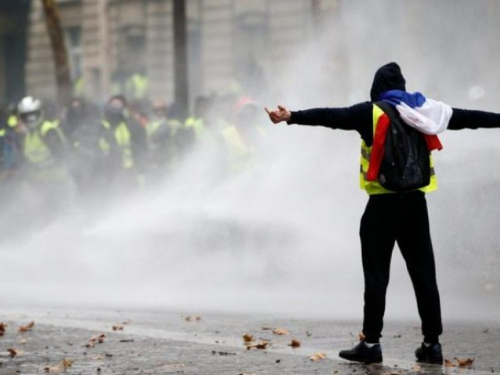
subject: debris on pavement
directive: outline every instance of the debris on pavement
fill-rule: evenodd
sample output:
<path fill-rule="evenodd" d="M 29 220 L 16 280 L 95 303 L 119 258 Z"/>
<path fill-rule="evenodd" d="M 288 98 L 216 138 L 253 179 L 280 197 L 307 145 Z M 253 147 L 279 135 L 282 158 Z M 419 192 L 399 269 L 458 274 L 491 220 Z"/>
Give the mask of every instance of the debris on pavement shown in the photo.
<path fill-rule="evenodd" d="M 254 341 L 254 336 L 249 334 L 245 334 L 241 337 L 243 337 L 244 343 L 249 343 Z"/>
<path fill-rule="evenodd" d="M 18 331 L 21 332 L 27 332 L 32 330 L 36 322 L 32 321 L 31 322 L 23 326 L 19 327 Z"/>
<path fill-rule="evenodd" d="M 326 358 L 326 354 L 321 352 L 320 352 L 313 354 L 310 358 L 311 361 L 319 361 Z"/>
<path fill-rule="evenodd" d="M 247 350 L 249 350 L 253 348 L 258 349 L 268 349 L 266 348 L 270 345 L 270 341 L 264 340 L 259 342 L 253 343 L 247 343 L 246 346 Z"/>
<path fill-rule="evenodd" d="M 184 320 L 188 322 L 193 322 L 202 320 L 200 316 L 192 315 L 191 315 L 189 316 L 184 317 Z"/>
<path fill-rule="evenodd" d="M 105 334 L 98 334 L 100 335 L 95 335 L 90 338 L 85 346 L 85 347 L 90 348 L 91 348 L 95 347 L 96 343 L 102 344 L 103 342 L 104 344 L 104 338 L 105 340 L 106 336 Z"/>
<path fill-rule="evenodd" d="M 273 330 L 273 334 L 278 335 L 289 335 L 289 332 L 286 330 L 282 328 L 277 328 Z"/>
<path fill-rule="evenodd" d="M 59 373 L 72 366 L 74 362 L 74 361 L 63 359 L 60 363 L 54 366 L 46 367 L 44 369 L 45 372 L 48 373 Z"/>
<path fill-rule="evenodd" d="M 10 349 L 7 349 L 8 354 L 9 352 L 9 357 L 11 358 L 15 358 L 19 353 L 17 349 L 12 348 L 8 348 Z"/>

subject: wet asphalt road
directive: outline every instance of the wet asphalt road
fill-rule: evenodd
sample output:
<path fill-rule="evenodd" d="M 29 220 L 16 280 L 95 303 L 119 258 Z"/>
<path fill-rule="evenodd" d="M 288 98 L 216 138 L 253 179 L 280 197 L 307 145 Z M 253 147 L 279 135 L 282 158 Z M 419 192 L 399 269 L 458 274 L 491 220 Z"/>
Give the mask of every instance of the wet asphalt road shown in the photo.
<path fill-rule="evenodd" d="M 421 366 L 415 363 L 413 354 L 421 339 L 418 322 L 386 322 L 383 341 L 384 364 L 367 366 L 349 363 L 338 358 L 337 353 L 356 344 L 360 322 L 303 319 L 258 315 L 238 315 L 189 312 L 89 309 L 30 309 L 0 309 L 0 321 L 7 324 L 5 335 L 0 338 L 0 374 L 32 374 L 55 373 L 80 374 L 244 374 L 365 374 L 386 375 L 431 373 L 436 374 L 500 373 L 500 323 L 484 322 L 478 324 L 455 322 L 447 323 L 442 340 L 445 357 L 453 361 L 455 357 L 475 359 L 474 364 L 468 368 L 433 366 Z M 253 335 L 256 341 L 269 339 L 271 344 L 266 350 L 246 350 L 242 337 L 245 333 Z M 85 346 L 90 338 L 101 333 L 105 334 L 104 342 L 89 348 Z M 30 332 L 18 333 L 18 326 L 35 321 L 35 327 Z M 325 353 L 327 358 L 314 362 L 308 358 L 316 352 Z M 266 328 L 278 328 L 287 330 L 289 335 L 276 335 Z M 74 361 L 70 368 L 54 367 L 64 359 Z M 289 345 L 292 339 L 300 340 L 301 347 L 293 350 Z M 112 325 L 125 322 L 122 331 L 112 331 Z M 7 351 L 10 347 L 17 351 L 16 358 L 10 358 Z M 189 315 L 193 317 L 192 321 L 185 320 Z"/>

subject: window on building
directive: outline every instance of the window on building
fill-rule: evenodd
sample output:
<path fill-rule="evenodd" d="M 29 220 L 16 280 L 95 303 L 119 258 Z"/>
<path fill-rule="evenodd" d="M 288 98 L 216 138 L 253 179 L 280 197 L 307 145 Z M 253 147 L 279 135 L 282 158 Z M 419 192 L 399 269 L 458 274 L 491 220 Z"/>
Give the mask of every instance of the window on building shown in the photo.
<path fill-rule="evenodd" d="M 137 73 L 144 74 L 146 69 L 146 38 L 144 25 L 128 25 L 121 28 L 119 35 L 118 56 L 118 62 L 119 70 L 126 75 L 131 75 Z"/>
<path fill-rule="evenodd" d="M 249 12 L 237 16 L 235 23 L 235 68 L 236 76 L 240 85 L 245 92 L 251 95 L 257 95 L 265 89 L 265 79 L 263 61 L 268 54 L 267 47 L 268 39 L 268 15 L 264 12 Z"/>
<path fill-rule="evenodd" d="M 67 51 L 70 65 L 70 72 L 73 82 L 82 76 L 82 48 L 81 27 L 69 27 L 64 30 L 66 46 Z"/>

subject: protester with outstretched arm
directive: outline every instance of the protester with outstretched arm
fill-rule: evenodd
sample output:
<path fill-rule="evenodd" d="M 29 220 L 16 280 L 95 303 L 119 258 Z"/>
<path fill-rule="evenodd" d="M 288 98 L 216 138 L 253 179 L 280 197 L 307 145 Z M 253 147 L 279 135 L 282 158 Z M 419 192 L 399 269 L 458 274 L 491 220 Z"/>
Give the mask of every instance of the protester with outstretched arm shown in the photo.
<path fill-rule="evenodd" d="M 404 258 L 413 284 L 422 325 L 423 343 L 415 352 L 418 362 L 443 363 L 443 358 L 439 337 L 442 333 L 440 298 L 436 278 L 436 273 L 425 194 L 438 188 L 431 157 L 429 159 L 431 175 L 427 185 L 411 191 L 397 192 L 386 189 L 377 178 L 370 178 L 377 147 L 383 151 L 385 135 L 381 125 L 383 116 L 389 117 L 389 122 L 401 121 L 423 134 L 429 151 L 442 148 L 437 135 L 447 129 L 452 130 L 500 127 L 500 114 L 478 111 L 452 108 L 444 103 L 428 99 L 419 93 L 406 93 L 406 82 L 397 63 L 389 63 L 376 71 L 370 95 L 372 101 L 360 103 L 347 108 L 319 108 L 292 112 L 280 105 L 276 110 L 266 110 L 272 122 L 329 127 L 333 129 L 354 130 L 360 134 L 362 142 L 360 174 L 361 188 L 367 191 L 369 199 L 361 221 L 360 231 L 363 269 L 365 282 L 364 303 L 363 340 L 353 348 L 339 352 L 341 358 L 366 363 L 374 363 L 383 361 L 380 339 L 382 334 L 386 292 L 389 280 L 390 262 L 394 246 L 397 242 Z M 393 109 L 389 111 L 382 110 L 388 106 Z"/>

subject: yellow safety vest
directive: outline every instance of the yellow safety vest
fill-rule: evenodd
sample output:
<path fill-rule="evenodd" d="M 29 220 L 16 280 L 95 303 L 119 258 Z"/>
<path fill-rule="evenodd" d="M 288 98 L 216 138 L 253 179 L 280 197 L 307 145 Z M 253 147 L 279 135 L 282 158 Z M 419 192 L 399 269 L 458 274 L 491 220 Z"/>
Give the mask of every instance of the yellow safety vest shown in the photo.
<path fill-rule="evenodd" d="M 148 78 L 139 74 L 133 74 L 126 82 L 126 92 L 136 100 L 141 100 L 145 98 L 148 90 Z"/>
<path fill-rule="evenodd" d="M 221 132 L 227 146 L 228 152 L 228 158 L 229 168 L 233 171 L 241 171 L 246 169 L 252 165 L 253 161 L 253 157 L 255 153 L 255 148 L 247 145 L 243 140 L 240 134 L 237 129 L 234 125 L 230 125 L 225 127 Z"/>
<path fill-rule="evenodd" d="M 14 115 L 10 115 L 8 118 L 7 123 L 9 127 L 16 127 L 18 123 L 17 117 Z"/>
<path fill-rule="evenodd" d="M 385 188 L 377 181 L 367 181 L 367 175 L 370 164 L 370 160 L 372 151 L 372 147 L 367 146 L 364 140 L 362 140 L 361 148 L 360 169 L 360 187 L 370 195 L 383 194 L 396 193 Z M 437 189 L 437 180 L 434 169 L 434 163 L 431 155 L 430 160 L 431 176 L 429 185 L 419 189 L 420 190 L 426 193 L 434 191 Z M 379 107 L 373 104 L 373 133 L 375 136 L 377 126 L 379 119 L 384 113 Z"/>
<path fill-rule="evenodd" d="M 65 143 L 65 138 L 59 127 L 59 121 L 50 122 L 52 121 L 45 121 L 39 128 L 34 131 L 27 133 L 24 142 L 24 154 L 26 158 L 30 163 L 43 167 L 52 165 L 54 161 L 50 150 L 43 139 L 50 130 L 56 131 L 62 143 Z"/>
<path fill-rule="evenodd" d="M 126 169 L 130 169 L 134 166 L 133 155 L 131 148 L 131 135 L 126 122 L 121 122 L 114 130 L 114 138 L 117 144 L 120 148 L 122 152 L 122 157 L 123 167 Z M 104 154 L 107 155 L 110 153 L 111 146 L 105 137 L 101 137 L 99 140 L 99 145 Z M 111 124 L 107 121 L 102 121 L 102 126 L 108 131 L 112 130 Z"/>
<path fill-rule="evenodd" d="M 185 122 L 185 127 L 188 128 L 192 127 L 194 130 L 196 139 L 199 140 L 202 138 L 204 131 L 204 126 L 203 119 L 194 117 L 195 116 L 190 116 L 192 117 L 187 118 Z"/>
<path fill-rule="evenodd" d="M 158 129 L 164 125 L 166 125 L 166 121 L 164 120 L 156 120 L 158 121 L 153 121 L 148 123 L 146 127 L 146 131 L 148 138 L 155 133 Z"/>
<path fill-rule="evenodd" d="M 83 77 L 79 77 L 75 82 L 74 80 L 73 89 L 73 94 L 77 97 L 83 97 L 85 92 L 85 81 Z"/>

